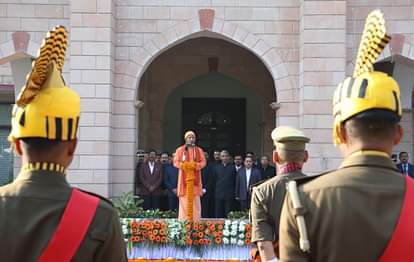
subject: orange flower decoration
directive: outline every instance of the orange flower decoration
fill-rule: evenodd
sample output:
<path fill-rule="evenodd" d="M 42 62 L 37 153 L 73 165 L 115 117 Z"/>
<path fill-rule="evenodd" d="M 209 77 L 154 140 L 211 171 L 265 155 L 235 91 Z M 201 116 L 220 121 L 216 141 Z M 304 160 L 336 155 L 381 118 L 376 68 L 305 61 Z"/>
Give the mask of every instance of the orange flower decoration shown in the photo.
<path fill-rule="evenodd" d="M 215 238 L 215 243 L 217 244 L 221 244 L 222 240 L 221 238 Z"/>
<path fill-rule="evenodd" d="M 160 242 L 161 241 L 161 237 L 160 236 L 156 236 L 155 240 L 157 241 L 155 242 Z"/>
<path fill-rule="evenodd" d="M 186 244 L 190 246 L 192 245 L 193 241 L 189 238 L 186 240 Z"/>
<path fill-rule="evenodd" d="M 248 246 L 249 245 L 251 244 L 251 240 L 250 239 L 246 239 L 245 242 Z"/>
<path fill-rule="evenodd" d="M 204 233 L 203 232 L 199 232 L 198 235 L 199 238 L 203 238 L 204 237 Z"/>
<path fill-rule="evenodd" d="M 219 230 L 223 230 L 223 224 L 218 224 L 218 228 Z"/>

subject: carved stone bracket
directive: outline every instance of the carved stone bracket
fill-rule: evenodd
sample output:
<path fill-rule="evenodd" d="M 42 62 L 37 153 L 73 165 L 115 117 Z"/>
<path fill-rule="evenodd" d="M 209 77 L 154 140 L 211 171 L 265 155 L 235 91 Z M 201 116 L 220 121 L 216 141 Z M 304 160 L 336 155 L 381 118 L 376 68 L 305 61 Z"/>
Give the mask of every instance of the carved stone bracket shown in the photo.
<path fill-rule="evenodd" d="M 277 111 L 279 108 L 280 110 L 281 104 L 278 102 L 273 102 L 268 105 L 275 111 Z"/>
<path fill-rule="evenodd" d="M 137 109 L 141 109 L 144 105 L 144 102 L 140 100 L 135 101 L 135 104 L 134 104 Z"/>

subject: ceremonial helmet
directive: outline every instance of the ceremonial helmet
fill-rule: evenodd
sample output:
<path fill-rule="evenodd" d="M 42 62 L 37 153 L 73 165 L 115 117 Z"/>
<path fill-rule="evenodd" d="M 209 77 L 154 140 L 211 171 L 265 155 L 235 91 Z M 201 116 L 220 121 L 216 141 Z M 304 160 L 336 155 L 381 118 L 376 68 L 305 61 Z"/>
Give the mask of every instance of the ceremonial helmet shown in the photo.
<path fill-rule="evenodd" d="M 62 69 L 68 42 L 66 29 L 62 26 L 57 26 L 48 33 L 41 46 L 38 52 L 38 56 L 34 61 L 32 65 L 32 71 L 28 74 L 26 83 L 20 92 L 12 111 L 12 129 L 8 140 L 12 142 L 22 138 L 43 138 L 51 140 L 67 141 L 75 139 L 77 135 L 80 113 L 80 98 L 78 94 L 66 86 L 62 77 Z"/>
<path fill-rule="evenodd" d="M 333 114 L 334 118 L 333 137 L 335 145 L 340 143 L 339 135 L 342 124 L 349 119 L 363 112 L 374 109 L 379 109 L 392 111 L 401 119 L 402 112 L 400 98 L 400 89 L 398 84 L 393 78 L 382 72 L 374 71 L 373 64 L 387 44 L 391 38 L 386 34 L 385 21 L 383 14 L 380 10 L 374 10 L 368 15 L 359 48 L 353 76 L 347 78 L 337 86 L 333 99 Z"/>

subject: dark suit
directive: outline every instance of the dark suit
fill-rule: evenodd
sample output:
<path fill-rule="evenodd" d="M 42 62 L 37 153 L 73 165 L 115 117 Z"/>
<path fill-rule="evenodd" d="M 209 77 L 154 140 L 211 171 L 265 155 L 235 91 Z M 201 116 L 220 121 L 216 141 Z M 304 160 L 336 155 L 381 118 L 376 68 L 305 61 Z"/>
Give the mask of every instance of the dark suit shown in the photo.
<path fill-rule="evenodd" d="M 140 194 L 139 190 L 142 185 L 141 181 L 140 180 L 140 170 L 143 163 L 143 162 L 138 161 L 136 166 L 134 180 L 134 195 L 138 195 Z"/>
<path fill-rule="evenodd" d="M 149 209 L 156 209 L 160 207 L 160 199 L 162 192 L 162 188 L 163 172 L 162 174 L 163 169 L 161 164 L 154 162 L 154 168 L 152 174 L 150 169 L 149 162 L 147 162 L 141 165 L 140 172 L 140 180 L 142 184 L 140 188 L 140 194 L 144 200 L 144 209 L 148 210 Z"/>
<path fill-rule="evenodd" d="M 209 163 L 206 167 L 201 170 L 202 174 L 202 183 L 203 189 L 207 190 L 206 191 L 203 195 L 201 199 L 202 211 L 202 217 L 205 218 L 210 218 L 214 217 L 214 175 L 213 173 L 215 165 L 214 163 Z"/>
<path fill-rule="evenodd" d="M 247 186 L 247 176 L 246 172 L 247 172 L 246 168 L 243 168 L 238 171 L 238 174 L 236 178 L 235 194 L 240 203 L 240 207 L 242 211 L 250 208 L 250 203 L 251 197 L 250 190 L 250 186 L 258 182 L 261 180 L 261 175 L 259 170 L 255 168 L 251 168 L 250 178 L 248 184 L 249 186 Z"/>
<path fill-rule="evenodd" d="M 177 194 L 173 192 L 173 189 L 177 189 L 178 177 L 178 169 L 171 164 L 166 164 L 164 165 L 163 166 L 164 170 L 163 171 L 164 185 L 167 189 L 168 200 L 168 204 L 169 210 L 177 210 L 178 208 L 178 201 Z"/>
<path fill-rule="evenodd" d="M 276 176 L 276 168 L 272 166 L 269 165 L 265 168 L 262 166 L 260 169 L 261 174 L 262 178 L 262 180 L 266 180 L 275 176 Z"/>
<path fill-rule="evenodd" d="M 215 190 L 215 218 L 225 218 L 229 212 L 234 209 L 235 190 L 236 174 L 236 170 L 234 164 L 229 164 L 225 165 L 221 164 L 215 166 L 214 170 Z"/>
<path fill-rule="evenodd" d="M 407 163 L 405 168 L 402 163 L 398 163 L 400 164 L 397 164 L 397 168 L 399 169 L 401 173 L 405 175 L 406 174 L 411 177 L 414 178 L 414 166 L 412 164 L 408 163 Z M 406 170 L 407 169 L 409 170 Z"/>

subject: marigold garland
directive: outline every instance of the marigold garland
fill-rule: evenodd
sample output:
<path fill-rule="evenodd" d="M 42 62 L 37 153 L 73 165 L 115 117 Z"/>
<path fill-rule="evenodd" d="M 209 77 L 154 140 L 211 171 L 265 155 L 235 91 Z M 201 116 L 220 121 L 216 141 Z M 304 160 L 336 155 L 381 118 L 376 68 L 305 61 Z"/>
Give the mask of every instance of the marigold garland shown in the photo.
<path fill-rule="evenodd" d="M 193 218 L 193 207 L 194 189 L 194 185 L 196 166 L 197 166 L 196 162 L 192 161 L 191 162 L 185 161 L 182 165 L 181 167 L 185 174 L 186 182 L 186 186 L 187 206 L 187 220 L 192 222 Z"/>
<path fill-rule="evenodd" d="M 175 219 L 159 220 L 122 219 L 124 234 L 130 245 L 138 245 L 142 243 L 155 244 L 170 244 L 178 246 L 189 246 L 234 245 L 242 246 L 251 244 L 251 225 L 245 221 L 241 220 L 224 220 L 207 221 L 203 220 L 199 221 L 180 221 Z"/>

